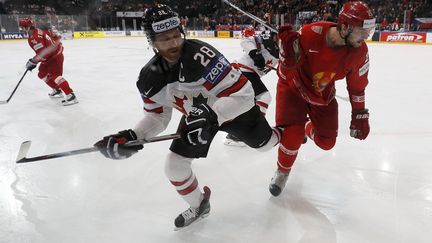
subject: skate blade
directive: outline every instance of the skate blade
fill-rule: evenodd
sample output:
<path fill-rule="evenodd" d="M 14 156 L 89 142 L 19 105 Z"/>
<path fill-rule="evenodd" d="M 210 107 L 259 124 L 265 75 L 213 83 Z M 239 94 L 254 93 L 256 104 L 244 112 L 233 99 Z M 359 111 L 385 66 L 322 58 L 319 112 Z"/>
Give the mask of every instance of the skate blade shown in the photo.
<path fill-rule="evenodd" d="M 238 142 L 231 140 L 225 140 L 224 145 L 235 147 L 245 147 L 247 146 L 244 142 L 240 141 Z"/>
<path fill-rule="evenodd" d="M 77 100 L 76 101 L 70 102 L 62 102 L 63 107 L 64 106 L 68 106 L 73 105 L 79 103 Z"/>
<path fill-rule="evenodd" d="M 208 217 L 210 212 L 209 213 L 201 215 L 201 216 L 194 221 L 188 225 L 183 227 L 174 227 L 174 231 L 179 231 L 181 230 L 189 227 L 197 222 L 198 222 L 207 217 Z"/>

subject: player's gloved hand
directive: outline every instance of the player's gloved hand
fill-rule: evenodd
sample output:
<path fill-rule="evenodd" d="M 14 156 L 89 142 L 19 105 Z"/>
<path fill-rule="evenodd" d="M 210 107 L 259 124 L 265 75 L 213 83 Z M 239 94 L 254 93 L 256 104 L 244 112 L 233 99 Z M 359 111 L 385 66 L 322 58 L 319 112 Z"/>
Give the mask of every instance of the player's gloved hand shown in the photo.
<path fill-rule="evenodd" d="M 218 124 L 217 117 L 216 113 L 206 104 L 203 103 L 197 106 L 193 106 L 191 111 L 188 116 L 185 120 L 185 126 L 182 132 L 185 141 L 189 144 L 194 146 L 207 144 L 214 130 L 217 129 Z"/>
<path fill-rule="evenodd" d="M 299 46 L 298 41 L 299 33 L 295 30 L 291 24 L 282 25 L 278 30 L 279 45 L 280 53 L 279 57 L 281 62 L 286 68 L 291 68 L 295 66 L 298 60 L 299 56 Z"/>
<path fill-rule="evenodd" d="M 37 63 L 32 60 L 34 59 L 29 59 L 26 64 L 26 69 L 30 71 L 32 71 L 35 67 L 36 69 Z"/>
<path fill-rule="evenodd" d="M 254 65 L 260 70 L 263 70 L 265 67 L 265 60 L 262 54 L 256 49 L 255 50 L 251 50 L 249 53 L 249 55 L 252 59 L 254 61 Z"/>
<path fill-rule="evenodd" d="M 101 140 L 94 144 L 95 147 L 99 148 L 101 153 L 108 158 L 117 160 L 121 159 L 125 159 L 129 157 L 138 152 L 138 150 L 143 149 L 143 145 L 125 146 L 124 144 L 129 141 L 136 140 L 137 136 L 133 130 L 129 129 L 128 130 L 120 131 L 119 133 L 111 135 L 105 137 Z"/>
<path fill-rule="evenodd" d="M 366 139 L 370 131 L 369 122 L 369 114 L 368 109 L 363 109 L 359 110 L 353 110 L 352 113 L 351 117 L 350 134 L 351 137 L 362 140 Z"/>

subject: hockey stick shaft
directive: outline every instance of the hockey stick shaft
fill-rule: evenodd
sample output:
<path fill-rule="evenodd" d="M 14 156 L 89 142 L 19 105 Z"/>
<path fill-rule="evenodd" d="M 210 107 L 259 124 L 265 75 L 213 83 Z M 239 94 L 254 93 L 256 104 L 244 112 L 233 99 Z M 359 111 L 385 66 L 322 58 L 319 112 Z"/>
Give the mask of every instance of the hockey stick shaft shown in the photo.
<path fill-rule="evenodd" d="M 227 0 L 223 0 L 223 2 L 224 2 L 240 12 L 254 20 L 270 29 L 272 31 L 276 33 L 278 32 L 277 30 L 265 22 L 265 21 L 250 13 L 241 9 L 237 6 L 233 4 L 229 1 Z"/>
<path fill-rule="evenodd" d="M 92 147 L 81 149 L 68 151 L 64 152 L 49 154 L 33 157 L 26 158 L 26 156 L 31 144 L 31 141 L 24 141 L 21 145 L 17 159 L 15 163 L 25 163 L 57 158 L 64 157 L 81 154 L 95 152 L 101 150 L 96 147 Z M 180 134 L 171 134 L 167 135 L 159 136 L 144 140 L 145 139 L 131 141 L 125 144 L 125 146 L 132 146 L 136 145 L 156 142 L 160 141 L 176 139 L 180 138 Z"/>
<path fill-rule="evenodd" d="M 5 104 L 9 102 L 13 96 L 17 89 L 20 84 L 24 78 L 26 74 L 29 70 L 27 68 L 26 70 L 22 76 L 18 83 L 15 87 L 8 99 L 4 101 L 0 101 L 0 104 Z"/>

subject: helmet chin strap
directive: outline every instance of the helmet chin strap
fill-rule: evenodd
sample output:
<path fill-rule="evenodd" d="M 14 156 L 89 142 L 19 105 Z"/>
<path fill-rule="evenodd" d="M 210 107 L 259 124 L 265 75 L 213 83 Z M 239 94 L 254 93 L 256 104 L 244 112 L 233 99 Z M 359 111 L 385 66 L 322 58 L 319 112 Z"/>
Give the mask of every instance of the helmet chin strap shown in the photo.
<path fill-rule="evenodd" d="M 350 47 L 354 47 L 349 43 L 348 39 L 352 32 L 353 32 L 351 28 L 348 29 L 348 34 L 344 37 L 343 35 L 342 37 L 341 31 L 338 31 L 340 36 L 344 41 L 347 47 L 352 48 Z"/>

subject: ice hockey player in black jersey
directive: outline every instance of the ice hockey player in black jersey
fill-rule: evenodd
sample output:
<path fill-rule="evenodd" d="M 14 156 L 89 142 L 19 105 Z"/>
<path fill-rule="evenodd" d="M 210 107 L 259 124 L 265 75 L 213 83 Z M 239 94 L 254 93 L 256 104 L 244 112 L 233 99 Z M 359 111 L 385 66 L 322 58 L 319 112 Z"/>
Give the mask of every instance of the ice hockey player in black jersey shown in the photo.
<path fill-rule="evenodd" d="M 251 82 L 255 95 L 256 104 L 258 105 L 262 113 L 265 115 L 267 109 L 271 101 L 271 96 L 267 88 L 261 79 L 265 75 L 277 66 L 279 58 L 279 52 L 277 32 L 263 31 L 260 33 L 256 33 L 253 26 L 249 26 L 242 30 L 242 38 L 240 44 L 244 53 L 239 59 L 233 62 L 233 66 L 239 69 L 246 78 Z M 232 134 L 227 134 L 225 142 L 225 145 L 242 147 L 247 145 L 243 142 Z"/>
<path fill-rule="evenodd" d="M 153 137 L 165 130 L 170 120 L 173 108 L 179 111 L 183 114 L 178 126 L 178 132 L 182 135 L 181 139 L 173 140 L 165 162 L 165 173 L 172 184 L 183 199 L 189 204 L 189 208 L 177 216 L 174 223 L 178 229 L 189 225 L 195 221 L 208 215 L 210 211 L 210 189 L 206 186 L 201 190 L 196 175 L 192 172 L 191 164 L 193 159 L 206 157 L 211 143 L 218 130 L 224 131 L 235 135 L 251 147 L 265 152 L 278 144 L 280 135 L 279 131 L 271 128 L 254 100 L 254 92 L 251 84 L 245 76 L 231 65 L 223 55 L 210 45 L 198 40 L 186 39 L 177 13 L 173 12 L 169 6 L 159 4 L 145 12 L 143 18 L 143 25 L 146 36 L 155 51 L 155 55 L 141 70 L 137 84 L 144 103 L 145 116 L 138 123 L 135 128 L 122 131 L 116 134 L 106 136 L 95 144 L 106 157 L 113 159 L 124 159 L 142 149 L 142 145 L 131 148 L 123 145 L 128 141 L 138 139 L 145 139 Z"/>

